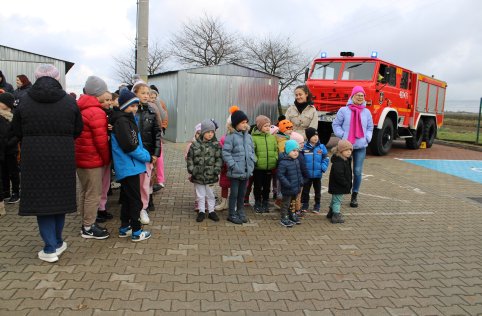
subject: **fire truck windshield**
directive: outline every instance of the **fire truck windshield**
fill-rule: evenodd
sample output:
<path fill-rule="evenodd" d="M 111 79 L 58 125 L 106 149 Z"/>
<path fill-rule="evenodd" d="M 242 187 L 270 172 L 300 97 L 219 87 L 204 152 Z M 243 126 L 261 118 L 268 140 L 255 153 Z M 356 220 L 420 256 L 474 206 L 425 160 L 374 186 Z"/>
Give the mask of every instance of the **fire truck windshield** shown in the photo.
<path fill-rule="evenodd" d="M 320 62 L 315 64 L 311 75 L 309 79 L 334 80 L 350 80 L 365 81 L 372 80 L 374 74 L 375 68 L 375 62 L 332 62 L 327 61 L 325 62 Z M 340 77 L 340 72 L 343 68 L 343 70 Z"/>
<path fill-rule="evenodd" d="M 374 72 L 375 66 L 375 62 L 346 62 L 343 71 L 341 80 L 372 80 Z"/>

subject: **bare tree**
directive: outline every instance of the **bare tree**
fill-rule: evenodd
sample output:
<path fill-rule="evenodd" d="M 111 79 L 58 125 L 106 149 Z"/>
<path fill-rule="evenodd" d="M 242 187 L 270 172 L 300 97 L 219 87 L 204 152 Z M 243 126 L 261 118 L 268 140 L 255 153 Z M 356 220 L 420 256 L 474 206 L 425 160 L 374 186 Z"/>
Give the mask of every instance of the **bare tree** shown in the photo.
<path fill-rule="evenodd" d="M 132 83 L 132 79 L 136 69 L 135 64 L 136 60 L 135 51 L 135 42 L 133 46 L 128 54 L 121 57 L 114 57 L 115 65 L 115 70 L 116 78 L 122 82 L 130 84 Z M 165 63 L 169 56 L 168 52 L 164 49 L 156 42 L 152 45 L 149 45 L 148 64 L 148 74 L 151 75 L 156 73 L 160 71 Z"/>
<path fill-rule="evenodd" d="M 244 39 L 244 64 L 258 70 L 280 77 L 278 95 L 278 111 L 282 114 L 280 97 L 283 91 L 296 83 L 300 82 L 300 78 L 308 64 L 308 60 L 299 49 L 295 47 L 288 37 L 284 39 L 277 37 L 273 37 L 269 36 L 261 40 L 252 38 Z"/>
<path fill-rule="evenodd" d="M 196 22 L 190 22 L 183 25 L 182 29 L 178 34 L 174 34 L 171 43 L 171 53 L 180 63 L 201 66 L 207 66 L 216 65 L 223 63 L 238 62 L 240 59 L 240 46 L 235 33 L 229 33 L 218 19 L 210 16 L 206 15 Z"/>

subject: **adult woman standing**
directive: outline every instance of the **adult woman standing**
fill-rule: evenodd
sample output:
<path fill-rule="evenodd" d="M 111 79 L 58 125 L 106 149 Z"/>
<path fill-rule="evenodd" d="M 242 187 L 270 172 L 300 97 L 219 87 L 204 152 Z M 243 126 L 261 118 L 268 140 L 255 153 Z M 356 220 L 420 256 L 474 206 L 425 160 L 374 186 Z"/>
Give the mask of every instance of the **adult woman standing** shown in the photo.
<path fill-rule="evenodd" d="M 312 95 L 307 86 L 306 85 L 296 86 L 295 93 L 295 100 L 294 105 L 291 105 L 287 110 L 285 114 L 287 120 L 291 121 L 293 124 L 293 131 L 294 131 L 304 136 L 305 140 L 306 140 L 305 130 L 309 127 L 317 129 L 318 127 L 318 117 L 317 112 L 315 108 L 312 104 Z"/>
<path fill-rule="evenodd" d="M 14 92 L 15 99 L 18 100 L 22 97 L 27 94 L 28 90 L 33 86 L 26 75 L 21 74 L 16 77 L 16 82 L 17 88 Z"/>
<path fill-rule="evenodd" d="M 49 262 L 58 262 L 58 256 L 68 247 L 62 238 L 62 234 L 66 213 L 76 212 L 76 171 L 74 139 L 81 134 L 83 126 L 82 117 L 74 99 L 65 92 L 58 81 L 60 77 L 59 71 L 52 65 L 42 64 L 36 70 L 35 75 L 36 81 L 29 91 L 21 99 L 13 120 L 13 130 L 21 142 L 22 159 L 20 164 L 21 168 L 22 198 L 20 202 L 19 215 L 24 216 L 36 216 L 41 236 L 46 246 L 38 253 L 39 259 Z"/>
<path fill-rule="evenodd" d="M 332 125 L 334 133 L 337 137 L 350 141 L 353 145 L 353 183 L 350 207 L 358 207 L 357 197 L 361 183 L 363 165 L 366 155 L 366 148 L 371 140 L 374 126 L 371 113 L 366 107 L 365 96 L 366 94 L 362 86 L 355 86 L 352 91 L 351 95 L 345 107 L 339 109 Z"/>

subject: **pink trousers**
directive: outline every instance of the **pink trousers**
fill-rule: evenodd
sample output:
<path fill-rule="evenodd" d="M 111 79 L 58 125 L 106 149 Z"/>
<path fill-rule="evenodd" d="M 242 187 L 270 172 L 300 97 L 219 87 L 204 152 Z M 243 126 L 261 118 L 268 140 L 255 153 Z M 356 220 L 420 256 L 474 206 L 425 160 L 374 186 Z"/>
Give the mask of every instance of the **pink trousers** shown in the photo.
<path fill-rule="evenodd" d="M 157 160 L 156 162 L 157 174 L 157 183 L 163 183 L 165 182 L 164 173 L 164 165 L 163 152 L 161 149 L 161 153 L 160 156 Z"/>
<path fill-rule="evenodd" d="M 107 195 L 110 187 L 111 181 L 111 164 L 109 163 L 108 165 L 103 167 L 102 170 L 102 192 L 100 201 L 98 210 L 102 211 L 106 210 Z"/>
<path fill-rule="evenodd" d="M 152 192 L 151 181 L 151 176 L 153 167 L 153 163 L 146 163 L 146 172 L 141 174 L 140 175 L 140 184 L 141 198 L 144 210 L 148 207 L 149 197 Z"/>

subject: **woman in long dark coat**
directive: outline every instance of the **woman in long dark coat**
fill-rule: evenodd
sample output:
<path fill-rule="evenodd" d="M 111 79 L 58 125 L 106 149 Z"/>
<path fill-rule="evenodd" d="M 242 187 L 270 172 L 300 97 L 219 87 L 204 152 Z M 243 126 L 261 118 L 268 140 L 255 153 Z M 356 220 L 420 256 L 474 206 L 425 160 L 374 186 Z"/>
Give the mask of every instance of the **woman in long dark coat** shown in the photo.
<path fill-rule="evenodd" d="M 76 172 L 74 140 L 82 131 L 83 124 L 81 115 L 75 100 L 63 90 L 59 82 L 59 71 L 52 65 L 45 64 L 38 67 L 35 74 L 37 80 L 26 95 L 22 97 L 14 117 L 12 125 L 15 133 L 21 141 L 21 170 L 22 198 L 20 202 L 19 215 L 24 216 L 37 216 L 40 234 L 45 244 L 44 248 L 38 253 L 39 259 L 49 262 L 58 262 L 58 256 L 68 247 L 62 238 L 62 234 L 66 213 L 76 212 Z"/>

